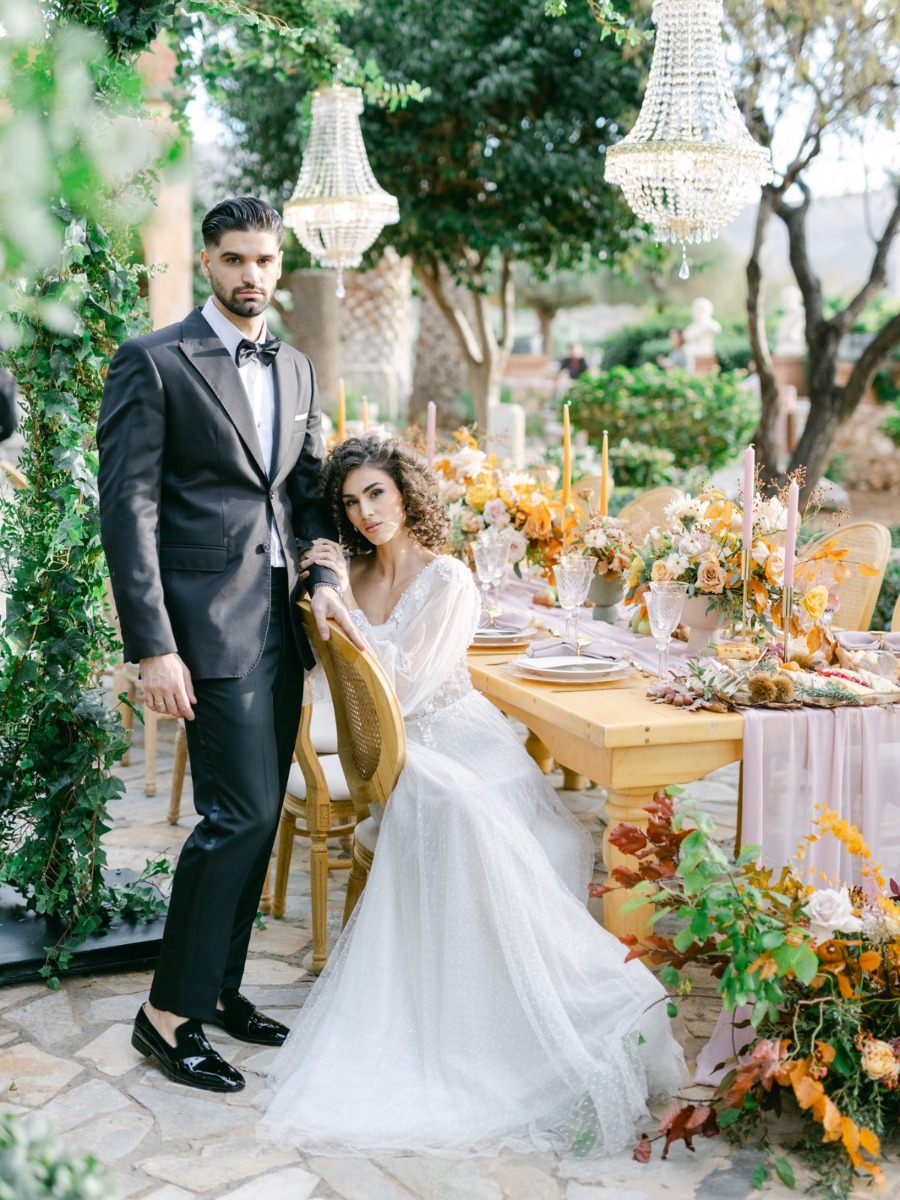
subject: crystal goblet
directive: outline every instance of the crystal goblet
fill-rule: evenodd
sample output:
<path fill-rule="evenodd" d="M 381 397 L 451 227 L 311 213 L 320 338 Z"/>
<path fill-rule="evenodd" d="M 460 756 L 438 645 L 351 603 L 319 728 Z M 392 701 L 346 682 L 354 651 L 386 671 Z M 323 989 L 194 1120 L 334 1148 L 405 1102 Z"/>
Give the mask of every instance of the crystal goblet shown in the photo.
<path fill-rule="evenodd" d="M 675 581 L 650 582 L 647 598 L 648 616 L 652 634 L 656 642 L 658 653 L 658 677 L 662 680 L 668 679 L 668 652 L 670 636 L 677 626 L 681 617 L 687 589 L 687 583 Z"/>
<path fill-rule="evenodd" d="M 491 627 L 500 610 L 499 605 L 491 602 L 490 591 L 496 578 L 505 570 L 508 550 L 504 544 L 496 539 L 486 539 L 478 538 L 472 545 L 476 574 L 481 586 L 482 596 L 482 609 L 487 614 Z"/>
<path fill-rule="evenodd" d="M 578 643 L 578 617 L 579 611 L 587 597 L 596 567 L 596 560 L 591 556 L 584 556 L 573 552 L 561 557 L 554 568 L 559 603 L 566 615 L 565 636 L 569 637 L 569 628 L 574 613 L 574 636 L 577 647 Z"/>

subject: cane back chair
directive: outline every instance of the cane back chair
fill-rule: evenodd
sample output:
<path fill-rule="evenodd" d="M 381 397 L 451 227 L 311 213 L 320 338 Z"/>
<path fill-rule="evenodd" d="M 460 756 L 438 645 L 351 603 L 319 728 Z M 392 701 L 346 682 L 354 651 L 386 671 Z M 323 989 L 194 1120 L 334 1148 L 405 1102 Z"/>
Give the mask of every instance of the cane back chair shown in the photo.
<path fill-rule="evenodd" d="M 374 855 L 379 823 L 370 811 L 370 805 L 382 810 L 393 791 L 405 763 L 406 737 L 401 710 L 392 686 L 372 652 L 358 649 L 335 621 L 329 621 L 330 637 L 326 642 L 320 636 L 308 602 L 300 603 L 304 628 L 323 665 L 333 699 L 338 736 L 338 752 L 357 817 L 354 833 L 352 859 L 343 918 L 345 925 L 364 888 Z"/>
<path fill-rule="evenodd" d="M 819 536 L 805 546 L 799 553 L 798 572 L 802 574 L 802 567 L 827 545 L 848 550 L 843 562 L 850 567 L 850 574 L 840 587 L 839 602 L 833 617 L 833 624 L 836 629 L 864 631 L 868 629 L 878 598 L 891 550 L 890 533 L 886 526 L 873 522 L 854 522 Z"/>

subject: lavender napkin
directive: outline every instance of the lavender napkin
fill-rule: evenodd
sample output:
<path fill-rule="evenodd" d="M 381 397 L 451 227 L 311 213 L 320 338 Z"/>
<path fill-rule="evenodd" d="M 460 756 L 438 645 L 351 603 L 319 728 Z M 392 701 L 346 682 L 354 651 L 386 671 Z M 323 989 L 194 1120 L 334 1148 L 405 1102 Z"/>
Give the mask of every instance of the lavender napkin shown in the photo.
<path fill-rule="evenodd" d="M 512 611 L 504 610 L 495 616 L 492 624 L 488 613 L 482 611 L 479 618 L 479 632 L 497 631 L 502 632 L 513 631 L 517 632 L 526 630 L 531 624 L 530 616 Z"/>
<path fill-rule="evenodd" d="M 873 650 L 886 649 L 900 656 L 900 631 L 893 632 L 863 631 L 836 631 L 835 635 L 839 643 L 847 649 L 852 650 Z"/>
<path fill-rule="evenodd" d="M 558 637 L 542 639 L 531 642 L 526 653 L 531 657 L 574 656 L 579 653 L 575 640 L 571 638 Z M 614 661 L 619 661 L 625 658 L 625 651 L 612 642 L 598 639 L 582 645 L 580 649 L 580 657 Z"/>

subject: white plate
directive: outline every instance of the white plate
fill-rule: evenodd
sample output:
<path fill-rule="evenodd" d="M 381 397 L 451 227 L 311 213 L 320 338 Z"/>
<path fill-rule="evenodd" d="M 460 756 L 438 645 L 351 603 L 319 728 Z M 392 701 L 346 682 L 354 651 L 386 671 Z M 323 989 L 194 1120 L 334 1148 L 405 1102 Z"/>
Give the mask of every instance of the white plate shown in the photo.
<path fill-rule="evenodd" d="M 581 673 L 585 671 L 607 671 L 616 669 L 623 665 L 623 659 L 610 660 L 570 655 L 548 656 L 534 656 L 524 655 L 515 660 L 516 665 L 542 673 L 546 671 Z"/>
<path fill-rule="evenodd" d="M 570 670 L 546 670 L 535 672 L 516 665 L 522 661 L 521 657 L 507 664 L 505 669 L 517 677 L 533 681 L 560 683 L 571 686 L 619 681 L 629 678 L 635 669 L 629 664 L 623 663 L 614 664 L 613 670 L 602 670 L 574 672 Z"/>
<path fill-rule="evenodd" d="M 487 627 L 478 629 L 475 634 L 476 638 L 488 637 L 493 638 L 520 638 L 524 636 L 532 636 L 535 630 L 526 625 L 523 629 L 516 630 Z"/>

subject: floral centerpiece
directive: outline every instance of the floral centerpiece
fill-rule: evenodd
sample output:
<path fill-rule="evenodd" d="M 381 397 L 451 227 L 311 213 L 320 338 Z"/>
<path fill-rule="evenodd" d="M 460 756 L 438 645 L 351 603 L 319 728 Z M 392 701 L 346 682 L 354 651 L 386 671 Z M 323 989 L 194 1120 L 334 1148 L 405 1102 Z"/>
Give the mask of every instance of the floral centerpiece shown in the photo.
<path fill-rule="evenodd" d="M 600 577 L 611 582 L 623 576 L 633 561 L 636 547 L 632 533 L 616 518 L 601 514 L 598 510 L 593 510 L 577 522 L 574 533 L 575 543 L 584 553 L 597 558 L 597 572 Z"/>
<path fill-rule="evenodd" d="M 509 558 L 518 574 L 529 573 L 549 575 L 575 525 L 573 509 L 563 505 L 553 486 L 555 473 L 542 468 L 519 471 L 505 469 L 498 464 L 496 457 L 481 450 L 475 438 L 464 429 L 455 433 L 455 448 L 434 461 L 435 470 L 450 522 L 450 552 L 469 563 L 469 544 L 489 526 L 512 527 Z"/>
<path fill-rule="evenodd" d="M 638 602 L 647 584 L 653 581 L 677 580 L 688 583 L 688 596 L 699 595 L 707 600 L 707 606 L 734 623 L 740 621 L 743 590 L 741 573 L 742 529 L 742 510 L 716 489 L 708 488 L 694 497 L 686 495 L 677 498 L 665 508 L 665 523 L 650 530 L 643 543 L 639 546 L 626 574 L 627 591 L 626 602 Z M 769 608 L 773 590 L 780 588 L 783 572 L 783 554 L 775 536 L 786 527 L 786 507 L 778 497 L 755 503 L 749 596 L 751 610 L 760 620 Z"/>
<path fill-rule="evenodd" d="M 712 819 L 702 814 L 676 814 L 672 799 L 661 793 L 647 809 L 651 817 L 646 831 L 624 824 L 611 831 L 611 842 L 635 861 L 613 871 L 613 884 L 635 889 L 639 903 L 654 902 L 661 918 L 643 944 L 627 935 L 631 954 L 662 965 L 661 982 L 684 997 L 691 991 L 690 969 L 697 965 L 712 968 L 725 1009 L 748 1014 L 744 1048 L 712 1096 L 710 1124 L 742 1134 L 766 1148 L 770 1160 L 759 1165 L 753 1182 L 760 1187 L 772 1164 L 783 1181 L 792 1182 L 790 1165 L 769 1150 L 769 1116 L 779 1116 L 785 1095 L 792 1096 L 807 1128 L 796 1148 L 817 1175 L 817 1187 L 830 1197 L 845 1198 L 860 1171 L 882 1181 L 877 1161 L 883 1139 L 897 1135 L 900 1103 L 900 887 L 893 879 L 887 883 L 858 830 L 826 807 L 818 808 L 815 826 L 790 865 L 776 872 L 758 865 L 760 847 L 747 845 L 732 865 L 712 838 Z M 835 837 L 857 863 L 861 885 L 814 888 L 802 864 L 810 844 L 825 837 Z M 669 1113 L 667 1143 L 679 1118 Z M 696 1126 L 695 1113 L 680 1125 Z"/>

